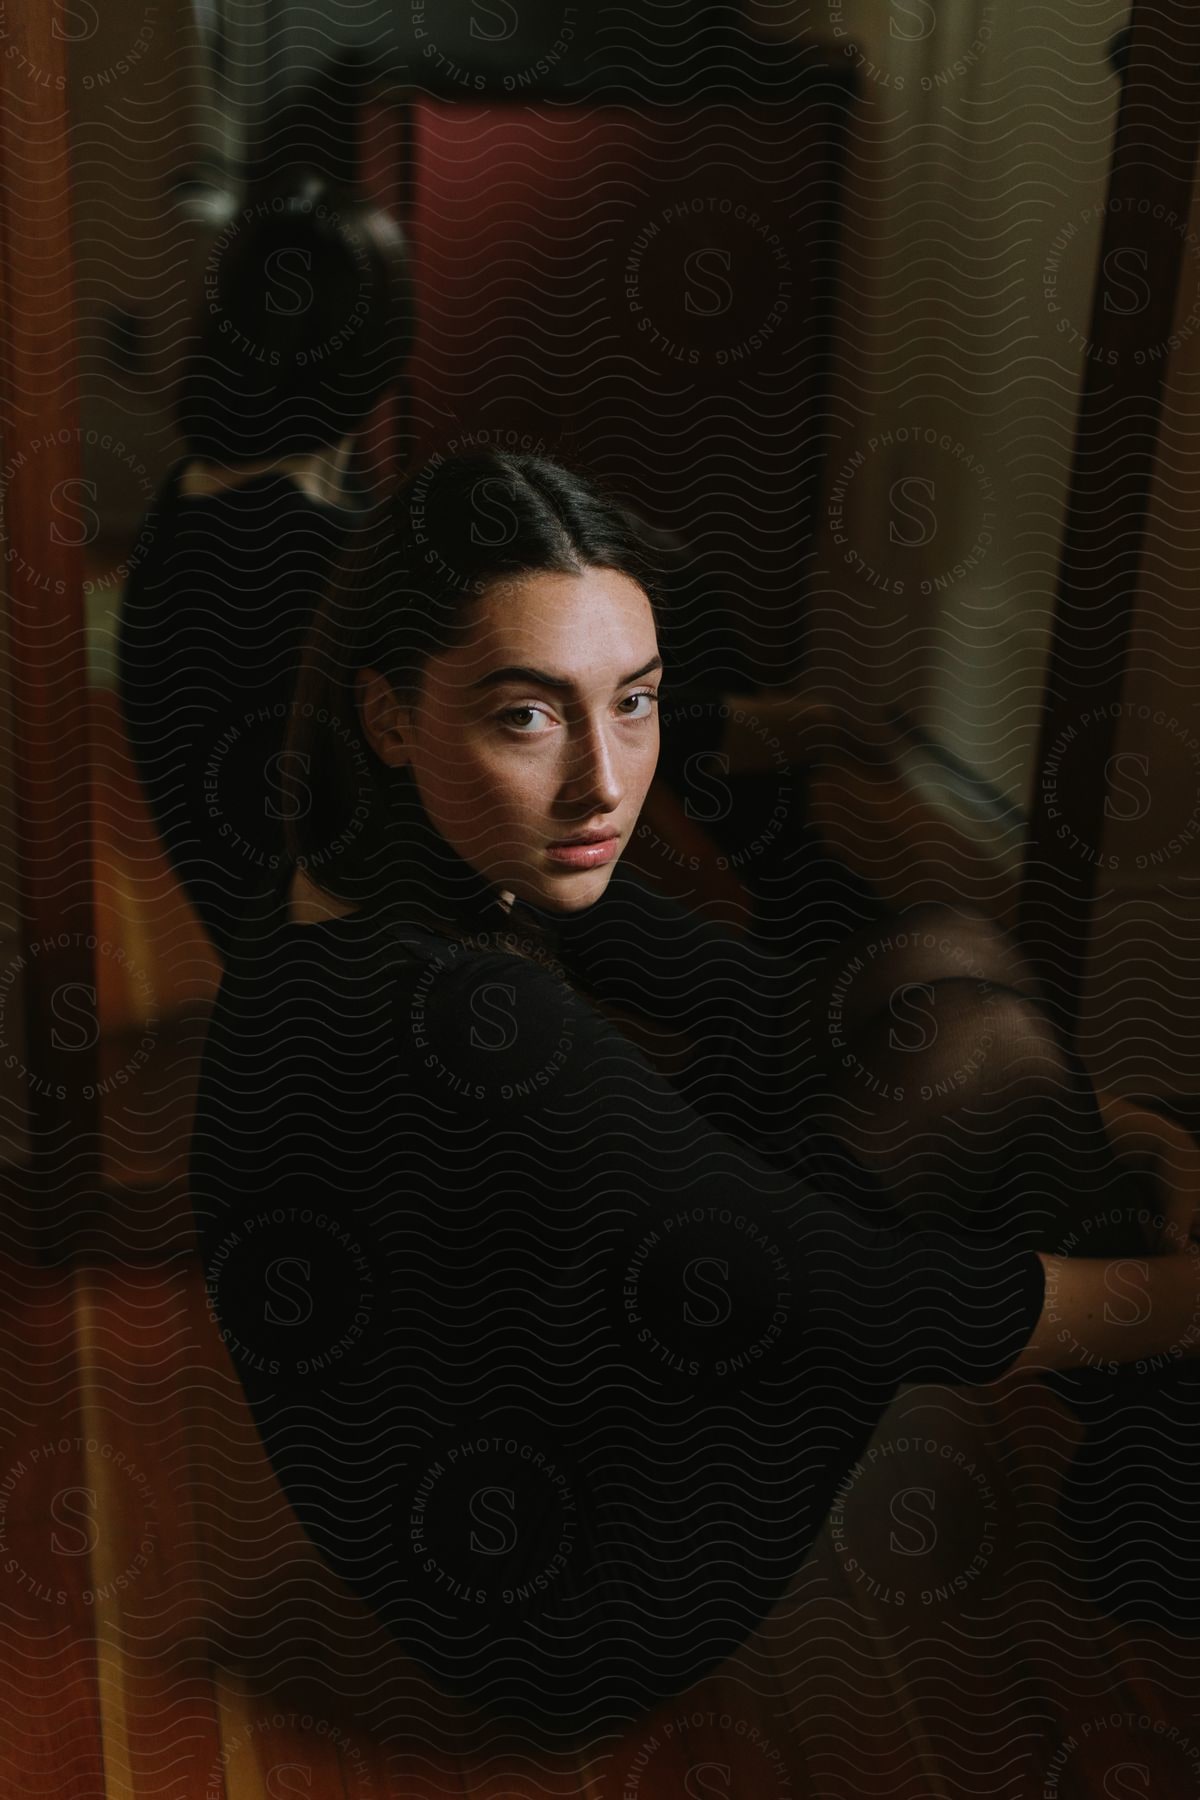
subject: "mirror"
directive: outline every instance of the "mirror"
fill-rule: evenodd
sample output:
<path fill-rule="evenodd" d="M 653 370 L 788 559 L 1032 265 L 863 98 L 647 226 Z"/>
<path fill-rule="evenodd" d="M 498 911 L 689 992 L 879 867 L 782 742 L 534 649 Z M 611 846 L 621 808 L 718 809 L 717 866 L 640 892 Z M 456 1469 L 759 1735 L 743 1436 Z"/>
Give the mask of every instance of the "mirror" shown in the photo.
<path fill-rule="evenodd" d="M 241 176 L 309 163 L 344 174 L 354 169 L 396 211 L 413 247 L 419 333 L 397 413 L 375 435 L 376 473 L 472 432 L 565 451 L 620 489 L 679 549 L 673 604 L 678 717 L 667 706 L 664 768 L 689 819 L 715 833 L 729 871 L 787 916 L 829 846 L 850 872 L 827 929 L 860 915 L 874 871 L 834 798 L 811 856 L 788 854 L 808 829 L 804 754 L 784 728 L 771 785 L 752 766 L 797 695 L 821 694 L 893 733 L 890 754 L 931 818 L 979 841 L 1015 891 L 1037 747 L 1043 677 L 1119 86 L 1114 59 L 1127 8 L 1088 9 L 1065 35 L 1052 8 L 859 8 L 725 5 L 700 8 L 686 41 L 661 21 L 635 46 L 605 8 L 585 20 L 555 0 L 524 7 L 390 8 L 371 38 L 321 4 L 246 9 L 208 0 L 170 34 L 115 11 L 72 54 L 84 477 L 73 528 L 87 539 L 96 713 L 101 934 L 126 955 L 102 986 L 105 1029 L 132 1081 L 125 1045 L 181 1030 L 194 1058 L 218 967 L 156 848 L 114 705 L 113 629 L 150 506 L 181 446 L 170 409 L 182 330 L 235 208 Z M 187 1117 L 162 1135 L 124 1132 L 125 1174 L 167 1179 Z M 758 696 L 726 802 L 711 783 L 733 727 L 719 716 L 729 694 Z M 143 157 L 144 128 L 111 100 L 151 94 L 163 129 Z M 683 855 L 653 833 L 640 846 L 650 868 L 665 877 Z M 745 91 L 744 125 L 727 81 L 731 70 Z M 769 830 L 782 805 L 795 837 Z M 1128 301 L 1114 269 L 1111 304 Z"/>

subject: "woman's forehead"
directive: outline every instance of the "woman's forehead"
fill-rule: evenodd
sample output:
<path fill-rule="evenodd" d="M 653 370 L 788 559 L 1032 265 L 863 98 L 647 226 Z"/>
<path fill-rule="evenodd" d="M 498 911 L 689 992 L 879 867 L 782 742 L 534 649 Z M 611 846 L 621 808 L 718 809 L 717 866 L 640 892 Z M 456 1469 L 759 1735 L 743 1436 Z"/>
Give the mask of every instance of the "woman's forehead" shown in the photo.
<path fill-rule="evenodd" d="M 579 687 L 608 679 L 615 681 L 648 663 L 657 653 L 657 636 L 652 608 L 644 590 L 629 577 L 609 569 L 588 569 L 577 575 L 541 573 L 493 583 L 471 607 L 459 640 L 441 661 L 449 672 L 473 682 L 509 665 L 537 670 Z"/>

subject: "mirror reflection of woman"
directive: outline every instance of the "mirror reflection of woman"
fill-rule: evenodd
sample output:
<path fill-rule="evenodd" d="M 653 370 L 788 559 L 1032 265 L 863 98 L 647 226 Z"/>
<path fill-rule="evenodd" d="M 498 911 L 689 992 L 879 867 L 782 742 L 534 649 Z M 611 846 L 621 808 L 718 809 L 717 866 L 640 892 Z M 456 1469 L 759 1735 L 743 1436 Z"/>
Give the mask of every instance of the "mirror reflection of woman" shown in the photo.
<path fill-rule="evenodd" d="M 405 239 L 390 216 L 310 172 L 298 171 L 252 190 L 209 247 L 183 358 L 174 411 L 183 451 L 162 482 L 146 522 L 151 540 L 123 595 L 119 630 L 120 698 L 126 731 L 157 834 L 211 945 L 222 960 L 247 900 L 269 888 L 283 861 L 285 795 L 265 796 L 285 742 L 298 656 L 317 604 L 353 526 L 376 499 L 363 456 L 362 430 L 381 401 L 397 388 L 412 343 L 412 305 Z"/>
<path fill-rule="evenodd" d="M 1116 1321 L 1104 1304 L 1109 1263 L 1053 1254 L 1075 1221 L 1099 1216 L 1128 1190 L 1085 1075 L 1054 1037 L 1019 954 L 985 922 L 920 908 L 885 954 L 870 953 L 840 1015 L 852 1062 L 821 1047 L 822 969 L 791 966 L 668 902 L 621 864 L 656 765 L 662 647 L 654 580 L 623 511 L 574 474 L 536 458 L 488 453 L 430 461 L 356 537 L 309 634 L 287 747 L 298 783 L 286 828 L 292 861 L 236 936 L 209 1032 L 190 1170 L 207 1296 L 286 1496 L 325 1557 L 446 1692 L 550 1734 L 632 1718 L 706 1674 L 740 1645 L 795 1577 L 843 1479 L 904 1379 L 982 1384 L 1019 1369 L 1070 1385 L 1079 1369 L 1148 1357 L 1185 1338 L 1198 1301 L 1196 1257 L 1166 1254 L 1140 1264 L 1146 1307 Z M 890 1001 L 919 989 L 938 1024 L 920 1048 L 898 1040 Z"/>

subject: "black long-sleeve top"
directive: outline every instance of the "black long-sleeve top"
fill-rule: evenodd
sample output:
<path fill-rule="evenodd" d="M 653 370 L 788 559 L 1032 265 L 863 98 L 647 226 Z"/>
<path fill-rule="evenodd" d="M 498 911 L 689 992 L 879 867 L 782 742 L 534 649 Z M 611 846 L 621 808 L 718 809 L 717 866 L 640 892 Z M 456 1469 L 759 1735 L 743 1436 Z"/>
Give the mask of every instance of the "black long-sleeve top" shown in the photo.
<path fill-rule="evenodd" d="M 201 500 L 179 494 L 180 463 L 158 495 L 152 548 L 129 581 L 120 624 L 121 704 L 148 800 L 172 861 L 229 971 L 216 1007 L 196 1122 L 192 1177 L 210 1298 L 286 1490 L 322 1550 L 447 1685 L 486 1691 L 490 1678 L 560 1714 L 666 1696 L 724 1656 L 788 1582 L 903 1372 L 979 1380 L 1003 1367 L 1027 1337 L 1040 1302 L 1040 1265 L 977 1234 L 968 1245 L 894 1229 L 883 1192 L 838 1144 L 811 1131 L 804 1101 L 815 1069 L 803 1005 L 805 972 L 698 923 L 619 868 L 603 901 L 553 934 L 573 988 L 542 962 L 393 942 L 366 918 L 289 927 L 278 905 L 287 876 L 282 823 L 292 796 L 282 754 L 300 646 L 365 495 L 328 508 L 276 473 Z M 1101 1472 L 1136 1466 L 1180 1546 L 1189 1541 L 1175 1460 L 1148 1453 L 1142 1393 L 1125 1384 L 1093 1396 Z M 1085 1501 L 1105 1542 L 1152 1543 L 1140 1517 L 1117 1534 L 1117 1501 L 1090 1476 Z M 691 1042 L 648 1063 L 611 1021 L 614 1011 Z M 1192 1370 L 1162 1382 L 1160 1439 L 1174 1441 Z M 460 1450 L 516 1409 L 524 1431 L 514 1451 Z M 1194 1557 L 1164 1580 L 1153 1552 L 1153 1591 L 1192 1595 Z M 568 1504 L 545 1443 L 571 1468 L 571 1531 L 550 1542 Z M 240 932 L 269 909 L 252 958 L 236 957 Z"/>
<path fill-rule="evenodd" d="M 286 1494 L 324 1554 L 441 1683 L 502 1707 L 563 1721 L 637 1710 L 687 1685 L 729 1654 L 785 1589 L 902 1378 L 983 1382 L 1000 1373 L 1027 1341 L 1043 1301 L 1042 1267 L 1032 1252 L 897 1229 L 881 1220 L 867 1175 L 786 1105 L 787 1063 L 803 1085 L 802 995 L 785 967 L 667 903 L 619 869 L 603 900 L 544 941 L 522 935 L 522 909 L 494 923 L 531 954 L 390 929 L 369 912 L 306 927 L 278 917 L 226 974 L 213 1018 L 198 1100 L 191 1177 L 209 1297 Z M 667 1080 L 599 1008 L 628 1006 L 691 1041 Z"/>
<path fill-rule="evenodd" d="M 286 473 L 271 470 L 204 497 L 180 492 L 186 459 L 170 470 L 148 519 L 149 543 L 123 594 L 118 631 L 118 700 L 148 806 L 170 860 L 214 946 L 225 959 L 249 905 L 271 890 L 284 864 L 284 822 L 302 796 L 284 754 L 300 654 L 317 606 L 355 523 L 369 511 L 369 495 L 356 485 L 341 506 L 313 499 Z"/>

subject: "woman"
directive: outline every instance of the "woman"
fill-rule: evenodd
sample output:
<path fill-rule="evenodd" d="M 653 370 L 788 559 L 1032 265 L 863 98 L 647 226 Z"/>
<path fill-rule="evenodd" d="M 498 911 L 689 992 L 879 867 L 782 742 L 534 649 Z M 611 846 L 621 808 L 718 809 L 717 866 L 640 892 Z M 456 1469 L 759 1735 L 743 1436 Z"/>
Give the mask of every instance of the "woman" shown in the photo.
<path fill-rule="evenodd" d="M 1144 1354 L 1181 1333 L 1197 1295 L 1191 1257 L 1161 1257 L 1144 1276 L 1152 1313 L 1132 1326 L 1103 1318 L 1105 1264 L 1046 1255 L 1072 1220 L 1111 1201 L 1122 1185 L 1088 1087 L 1052 1039 L 1017 957 L 985 926 L 915 915 L 878 955 L 851 955 L 846 977 L 789 968 L 664 903 L 618 866 L 655 767 L 661 651 L 650 578 L 621 514 L 574 477 L 538 458 L 486 454 L 434 464 L 402 490 L 322 605 L 308 645 L 290 748 L 309 778 L 290 830 L 297 868 L 278 887 L 274 915 L 248 921 L 218 997 L 201 1079 L 191 1175 L 208 1295 L 283 1488 L 322 1553 L 444 1688 L 551 1730 L 636 1715 L 722 1662 L 784 1591 L 901 1379 L 986 1383 L 1013 1366 L 1040 1370 Z M 956 1208 L 957 1238 L 897 1217 Z"/>
<path fill-rule="evenodd" d="M 284 862 L 283 822 L 294 801 L 284 746 L 298 658 L 318 601 L 350 533 L 374 500 L 355 455 L 355 438 L 403 370 L 412 340 L 411 291 L 404 237 L 387 215 L 308 173 L 255 189 L 211 245 L 174 409 L 185 453 L 172 467 L 153 505 L 151 543 L 123 595 L 118 641 L 122 713 L 149 807 L 170 861 L 215 948 L 223 958 L 244 908 L 271 886 Z"/>

